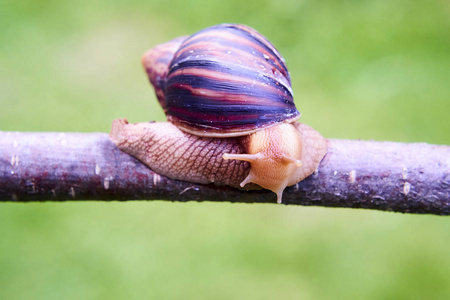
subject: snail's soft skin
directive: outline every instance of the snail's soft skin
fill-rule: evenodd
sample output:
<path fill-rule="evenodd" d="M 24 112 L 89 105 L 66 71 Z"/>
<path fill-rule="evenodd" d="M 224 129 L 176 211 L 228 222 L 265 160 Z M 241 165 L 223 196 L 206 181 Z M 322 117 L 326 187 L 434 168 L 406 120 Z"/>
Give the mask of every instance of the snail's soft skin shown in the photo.
<path fill-rule="evenodd" d="M 293 126 L 303 140 L 300 159 L 302 163 L 302 167 L 297 167 L 289 162 L 285 163 L 277 163 L 275 158 L 263 159 L 261 164 L 256 163 L 251 166 L 248 162 L 231 159 L 224 160 L 223 155 L 244 155 L 249 153 L 250 141 L 259 144 L 266 144 L 267 138 L 253 138 L 249 136 L 226 138 L 217 138 L 199 137 L 182 131 L 170 122 L 154 122 L 130 124 L 125 119 L 118 119 L 113 122 L 111 133 L 111 138 L 118 148 L 137 158 L 150 167 L 154 171 L 174 179 L 204 184 L 213 183 L 220 185 L 227 185 L 238 188 L 250 172 L 259 177 L 256 183 L 277 193 L 278 202 L 281 202 L 282 191 L 286 187 L 297 183 L 313 173 L 316 169 L 326 152 L 326 142 L 319 133 L 307 125 L 298 122 L 291 124 L 285 124 L 285 126 Z M 289 140 L 286 145 L 281 145 L 280 149 L 290 148 L 294 151 L 298 151 Z M 248 184 L 243 188 L 250 189 L 256 189 L 255 185 Z M 281 177 L 279 184 L 270 177 Z M 290 176 L 284 174 L 283 167 Z M 257 135 L 265 131 L 257 131 Z"/>
<path fill-rule="evenodd" d="M 151 49 L 144 54 L 142 61 L 160 103 L 170 122 L 129 124 L 126 120 L 114 120 L 110 137 L 120 149 L 138 158 L 156 172 L 175 179 L 199 183 L 212 183 L 249 189 L 258 186 L 277 193 L 277 202 L 281 203 L 283 190 L 307 177 L 315 171 L 326 152 L 326 140 L 310 126 L 296 122 L 301 115 L 295 107 L 289 74 L 283 58 L 269 41 L 255 30 L 243 25 L 223 24 L 205 29 L 189 37 L 181 37 Z"/>

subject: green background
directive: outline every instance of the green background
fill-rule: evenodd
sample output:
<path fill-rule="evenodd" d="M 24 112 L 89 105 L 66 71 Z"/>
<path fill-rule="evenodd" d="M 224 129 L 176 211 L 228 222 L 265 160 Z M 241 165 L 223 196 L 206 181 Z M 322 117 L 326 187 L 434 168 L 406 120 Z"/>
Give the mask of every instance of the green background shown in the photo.
<path fill-rule="evenodd" d="M 309 1 L 303 0 L 215 1 L 20 1 L 0 0 L 0 130 L 39 131 L 108 132 L 113 119 L 125 117 L 132 122 L 165 119 L 140 65 L 140 56 L 146 49 L 180 35 L 190 34 L 207 26 L 225 22 L 244 23 L 257 29 L 273 42 L 285 58 L 291 73 L 297 106 L 303 115 L 302 120 L 329 138 L 367 139 L 450 144 L 450 5 L 448 1 L 374 1 Z M 0 299 L 448 299 L 450 291 L 450 221 L 447 217 L 412 215 L 361 210 L 219 203 L 174 203 L 158 201 L 124 203 L 112 202 L 0 204 Z"/>

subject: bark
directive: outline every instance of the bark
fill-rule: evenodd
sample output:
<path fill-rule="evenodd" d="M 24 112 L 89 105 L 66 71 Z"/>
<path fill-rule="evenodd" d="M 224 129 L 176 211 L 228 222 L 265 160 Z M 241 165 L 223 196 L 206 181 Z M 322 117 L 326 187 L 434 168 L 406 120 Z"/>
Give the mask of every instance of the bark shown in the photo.
<path fill-rule="evenodd" d="M 217 202 L 276 203 L 275 194 L 267 190 L 245 191 L 223 186 L 195 184 L 171 179 L 155 173 L 136 159 L 118 150 L 105 133 L 46 133 L 0 132 L 0 201 L 28 202 L 33 201 L 130 200 L 213 201 Z M 406 143 L 342 140 L 329 139 L 328 144 L 328 152 L 315 173 L 301 182 L 285 190 L 283 197 L 284 204 L 291 204 L 374 209 L 407 213 L 424 213 L 442 215 L 450 215 L 450 146 L 431 145 L 422 143 Z"/>

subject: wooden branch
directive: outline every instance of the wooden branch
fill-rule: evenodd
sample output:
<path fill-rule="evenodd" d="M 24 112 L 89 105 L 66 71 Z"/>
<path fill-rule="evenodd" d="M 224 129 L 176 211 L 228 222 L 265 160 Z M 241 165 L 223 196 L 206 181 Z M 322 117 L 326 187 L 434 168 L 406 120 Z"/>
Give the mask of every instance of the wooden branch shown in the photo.
<path fill-rule="evenodd" d="M 35 201 L 121 200 L 152 200 L 156 199 L 176 201 L 222 201 L 256 203 L 276 203 L 275 194 L 266 190 L 244 191 L 223 186 L 196 184 L 169 179 L 152 171 L 136 159 L 118 150 L 105 133 L 46 133 L 0 132 L 0 201 L 16 201 L 20 202 Z M 450 215 L 450 146 L 345 140 L 336 140 L 330 139 L 328 152 L 316 173 L 296 185 L 286 189 L 283 198 L 285 204 L 313 205 L 320 206 L 362 208 L 413 213 L 425 213 L 443 215 Z"/>

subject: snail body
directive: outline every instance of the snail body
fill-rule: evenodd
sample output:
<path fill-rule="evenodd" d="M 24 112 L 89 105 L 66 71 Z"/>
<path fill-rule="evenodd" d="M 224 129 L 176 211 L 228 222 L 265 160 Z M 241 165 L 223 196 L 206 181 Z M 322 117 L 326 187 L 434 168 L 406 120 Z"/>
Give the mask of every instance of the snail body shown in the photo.
<path fill-rule="evenodd" d="M 307 125 L 296 122 L 301 116 L 294 104 L 290 78 L 285 62 L 277 50 L 266 38 L 250 27 L 233 24 L 223 24 L 207 28 L 191 36 L 178 38 L 149 50 L 141 57 L 144 67 L 170 123 L 153 123 L 129 124 L 124 120 L 116 120 L 113 124 L 111 137 L 121 150 L 137 157 L 155 171 L 171 178 L 200 183 L 213 183 L 245 188 L 261 187 L 277 193 L 277 202 L 281 203 L 283 190 L 288 186 L 295 184 L 314 172 L 326 152 L 326 141 L 320 134 Z"/>

